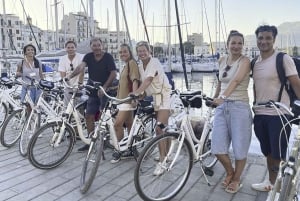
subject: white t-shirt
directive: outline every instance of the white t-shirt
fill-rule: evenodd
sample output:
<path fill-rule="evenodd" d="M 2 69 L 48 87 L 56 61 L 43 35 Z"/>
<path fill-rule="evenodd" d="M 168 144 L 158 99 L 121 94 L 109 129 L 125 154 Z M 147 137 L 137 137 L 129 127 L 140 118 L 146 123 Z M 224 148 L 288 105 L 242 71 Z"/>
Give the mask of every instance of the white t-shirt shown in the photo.
<path fill-rule="evenodd" d="M 143 81 L 148 77 L 153 77 L 153 79 L 150 86 L 145 90 L 147 95 L 158 94 L 163 93 L 161 94 L 170 93 L 171 89 L 167 76 L 165 75 L 163 67 L 162 68 L 161 64 L 157 58 L 151 58 L 145 70 L 144 69 L 142 63 L 139 66 L 139 71 L 141 76 L 141 80 Z"/>
<path fill-rule="evenodd" d="M 258 58 L 253 69 L 253 80 L 255 85 L 256 97 L 256 103 L 262 103 L 271 100 L 277 101 L 281 85 L 276 68 L 276 57 L 279 51 L 275 51 L 270 57 L 263 60 L 260 56 Z M 294 63 L 291 57 L 285 54 L 283 58 L 283 68 L 284 66 L 286 76 L 297 75 L 297 71 Z M 262 107 L 254 107 L 255 114 L 270 115 L 278 115 L 276 111 L 272 108 Z M 289 97 L 285 89 L 284 89 L 282 93 L 281 102 L 288 106 L 290 102 Z"/>
<path fill-rule="evenodd" d="M 58 71 L 61 72 L 66 72 L 66 74 L 67 76 L 71 74 L 72 73 L 71 68 L 71 63 L 73 66 L 73 71 L 80 63 L 81 65 L 82 60 L 84 55 L 79 53 L 76 53 L 76 54 L 72 61 L 68 58 L 68 55 L 65 55 L 60 58 L 59 62 Z M 69 81 L 70 86 L 78 83 L 79 79 L 79 75 L 78 75 L 74 77 Z"/>

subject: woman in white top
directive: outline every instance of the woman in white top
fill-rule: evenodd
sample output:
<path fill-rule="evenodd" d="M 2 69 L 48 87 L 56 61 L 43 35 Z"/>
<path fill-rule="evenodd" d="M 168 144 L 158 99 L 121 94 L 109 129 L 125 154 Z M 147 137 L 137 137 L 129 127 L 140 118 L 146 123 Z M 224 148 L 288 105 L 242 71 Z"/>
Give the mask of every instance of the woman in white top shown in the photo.
<path fill-rule="evenodd" d="M 219 59 L 219 82 L 216 90 L 214 102 L 217 107 L 215 112 L 212 135 L 212 153 L 215 154 L 225 169 L 226 175 L 222 185 L 226 192 L 231 193 L 235 193 L 243 186 L 239 180 L 245 166 L 251 139 L 252 131 L 252 115 L 249 103 L 248 90 L 250 68 L 250 60 L 246 56 L 242 55 L 242 51 L 244 43 L 244 38 L 242 34 L 237 31 L 231 31 L 228 37 L 227 44 L 229 50 L 229 54 Z M 229 155 L 229 149 L 231 143 L 235 161 L 235 167 L 233 167 Z"/>
<path fill-rule="evenodd" d="M 24 46 L 23 50 L 24 58 L 17 66 L 17 70 L 16 75 L 18 77 L 22 77 L 22 80 L 27 83 L 30 84 L 31 82 L 30 78 L 34 79 L 36 81 L 40 81 L 38 80 L 43 79 L 43 75 L 41 62 L 35 58 L 36 52 L 36 47 L 31 44 L 27 44 L 29 45 Z M 30 96 L 33 102 L 36 102 L 38 98 L 41 93 L 41 90 L 36 87 L 32 86 L 26 86 L 25 83 L 22 87 L 21 96 L 20 94 L 21 102 L 25 101 L 24 100 L 26 95 L 27 90 L 30 90 Z"/>
<path fill-rule="evenodd" d="M 145 95 L 153 97 L 154 103 L 154 108 L 156 112 L 157 116 L 156 118 L 159 126 L 156 127 L 156 134 L 162 134 L 162 128 L 168 124 L 169 113 L 170 111 L 170 102 L 171 88 L 170 84 L 161 64 L 157 58 L 152 58 L 149 44 L 145 41 L 140 41 L 142 42 L 137 43 L 136 48 L 139 60 L 141 61 L 139 65 L 139 70 L 141 78 L 142 83 L 137 90 L 132 92 L 137 95 L 145 93 Z M 159 163 L 153 175 L 160 175 L 164 172 Z M 161 146 L 160 148 L 160 161 L 163 160 L 164 155 L 165 151 Z"/>

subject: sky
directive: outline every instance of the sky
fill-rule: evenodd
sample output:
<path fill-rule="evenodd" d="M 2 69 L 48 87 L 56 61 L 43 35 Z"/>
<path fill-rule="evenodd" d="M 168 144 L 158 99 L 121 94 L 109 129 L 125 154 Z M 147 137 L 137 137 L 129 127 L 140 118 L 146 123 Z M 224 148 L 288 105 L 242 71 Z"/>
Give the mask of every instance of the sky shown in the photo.
<path fill-rule="evenodd" d="M 284 22 L 291 22 L 300 21 L 300 0 L 177 0 L 179 12 L 183 40 L 185 40 L 187 35 L 194 33 L 203 33 L 205 42 L 220 40 L 225 39 L 230 30 L 234 29 L 239 31 L 245 35 L 253 34 L 258 25 L 268 24 L 277 26 Z M 33 24 L 43 29 L 50 29 L 55 30 L 54 5 L 54 0 L 1 0 L 0 9 L 0 13 L 3 13 L 3 1 L 5 1 L 6 13 L 15 14 L 19 16 L 21 20 L 25 19 L 22 10 L 22 1 L 26 12 L 32 19 Z M 144 16 L 151 42 L 162 42 L 166 43 L 167 39 L 167 0 L 141 0 L 144 12 Z M 145 40 L 146 38 L 141 16 L 138 5 L 138 0 L 123 0 L 125 13 L 129 28 L 129 32 L 132 39 L 139 40 Z M 116 30 L 116 23 L 115 0 L 93 0 L 94 10 L 94 19 L 98 21 L 101 28 L 109 28 L 109 30 Z M 58 7 L 58 14 L 59 26 L 63 15 L 72 12 L 84 11 L 82 4 L 83 1 L 86 9 L 88 0 L 56 0 L 59 2 Z M 176 24 L 175 7 L 174 0 L 170 0 L 171 20 L 171 40 L 178 43 L 178 32 Z M 119 8 L 120 30 L 126 30 L 120 3 Z M 219 10 L 221 14 L 216 14 L 216 2 L 220 3 Z M 201 6 L 201 1 L 203 1 L 205 6 Z"/>

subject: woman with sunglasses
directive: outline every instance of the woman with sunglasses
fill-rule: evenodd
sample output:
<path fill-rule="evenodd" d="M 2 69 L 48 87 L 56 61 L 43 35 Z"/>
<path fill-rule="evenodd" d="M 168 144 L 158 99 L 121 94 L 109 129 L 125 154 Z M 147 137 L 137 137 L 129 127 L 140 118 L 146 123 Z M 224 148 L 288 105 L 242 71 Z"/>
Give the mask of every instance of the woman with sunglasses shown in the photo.
<path fill-rule="evenodd" d="M 246 163 L 247 156 L 251 140 L 252 130 L 252 115 L 249 103 L 248 87 L 250 76 L 250 60 L 242 54 L 244 39 L 243 35 L 237 31 L 234 30 L 230 32 L 227 41 L 227 46 L 230 54 L 224 56 L 219 59 L 219 82 L 215 93 L 214 104 L 217 105 L 215 112 L 212 135 L 212 153 L 215 154 L 225 169 L 226 175 L 221 185 L 227 193 L 235 193 L 242 187 L 241 178 L 240 178 Z M 235 161 L 234 168 L 228 152 L 231 144 Z"/>
<path fill-rule="evenodd" d="M 158 59 L 151 56 L 151 52 L 149 44 L 145 41 L 139 41 L 136 46 L 136 50 L 138 57 L 140 61 L 139 68 L 142 83 L 137 90 L 133 91 L 134 94 L 139 95 L 145 92 L 147 96 L 152 96 L 154 103 L 154 109 L 156 112 L 157 125 L 156 130 L 156 134 L 162 134 L 164 126 L 168 124 L 168 120 L 169 116 L 170 106 L 171 86 L 161 64 Z M 166 153 L 166 149 L 164 146 L 160 146 L 160 155 L 158 159 L 158 163 L 154 172 L 152 173 L 156 176 L 163 174 L 165 170 L 162 166 L 161 163 Z"/>
<path fill-rule="evenodd" d="M 76 52 L 76 46 L 77 48 L 76 42 L 70 40 L 65 43 L 65 49 L 67 53 L 67 54 L 61 57 L 59 61 L 58 71 L 59 71 L 61 78 L 63 78 L 69 75 L 73 72 L 75 67 L 76 67 L 82 62 L 83 56 L 82 54 Z M 69 85 L 73 86 L 74 85 L 82 84 L 83 82 L 84 74 L 82 71 L 82 73 L 77 76 L 76 76 L 69 80 Z M 65 89 L 64 98 L 64 103 L 65 107 L 66 107 L 70 100 L 72 95 L 70 89 Z"/>

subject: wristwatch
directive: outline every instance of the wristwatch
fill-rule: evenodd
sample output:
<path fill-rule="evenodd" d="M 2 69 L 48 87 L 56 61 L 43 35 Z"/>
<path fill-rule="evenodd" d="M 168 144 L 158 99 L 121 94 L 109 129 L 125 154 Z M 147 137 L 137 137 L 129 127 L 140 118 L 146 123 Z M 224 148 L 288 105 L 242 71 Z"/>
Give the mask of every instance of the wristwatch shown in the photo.
<path fill-rule="evenodd" d="M 223 99 L 224 100 L 228 98 L 224 95 L 220 95 L 220 99 Z"/>

